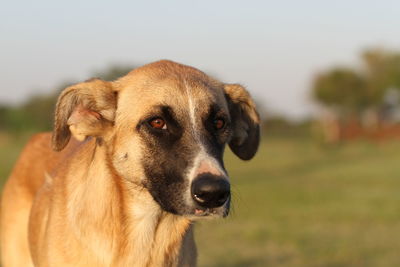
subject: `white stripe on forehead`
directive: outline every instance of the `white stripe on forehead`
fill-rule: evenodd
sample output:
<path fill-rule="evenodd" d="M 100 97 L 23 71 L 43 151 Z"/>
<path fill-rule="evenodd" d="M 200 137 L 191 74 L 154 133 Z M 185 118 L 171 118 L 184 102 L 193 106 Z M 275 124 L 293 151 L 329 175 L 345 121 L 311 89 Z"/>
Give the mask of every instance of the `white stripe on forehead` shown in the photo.
<path fill-rule="evenodd" d="M 198 143 L 200 140 L 197 129 L 196 128 L 196 117 L 195 119 L 196 104 L 194 100 L 194 98 L 189 88 L 188 84 L 186 80 L 184 80 L 185 87 L 188 100 L 189 113 L 191 125 L 191 127 L 194 137 Z"/>

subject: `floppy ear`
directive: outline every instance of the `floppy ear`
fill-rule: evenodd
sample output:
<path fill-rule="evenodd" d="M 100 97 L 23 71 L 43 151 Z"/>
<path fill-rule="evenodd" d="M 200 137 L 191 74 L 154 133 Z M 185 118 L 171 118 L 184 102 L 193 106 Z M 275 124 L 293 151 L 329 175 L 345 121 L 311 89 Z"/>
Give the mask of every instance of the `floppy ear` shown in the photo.
<path fill-rule="evenodd" d="M 233 128 L 233 134 L 229 144 L 229 146 L 236 155 L 243 160 L 249 160 L 254 156 L 258 149 L 260 136 L 260 119 L 256 109 L 255 103 L 245 88 L 238 84 L 225 84 L 224 87 L 225 96 L 227 100 Z"/>
<path fill-rule="evenodd" d="M 93 79 L 88 81 L 71 86 L 65 89 L 61 94 L 58 99 L 55 112 L 55 118 L 54 129 L 52 139 L 52 146 L 54 150 L 59 151 L 63 149 L 68 144 L 71 134 L 77 139 L 83 141 L 87 136 L 101 137 L 105 134 L 106 130 L 112 126 L 114 121 L 116 106 L 116 92 L 114 91 L 111 83 L 97 79 Z"/>

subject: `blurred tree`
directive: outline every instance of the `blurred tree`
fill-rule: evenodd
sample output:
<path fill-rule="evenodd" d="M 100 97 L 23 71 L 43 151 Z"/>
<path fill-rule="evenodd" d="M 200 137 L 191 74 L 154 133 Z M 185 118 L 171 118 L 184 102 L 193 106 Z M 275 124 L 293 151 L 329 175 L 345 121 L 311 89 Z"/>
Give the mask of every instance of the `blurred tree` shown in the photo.
<path fill-rule="evenodd" d="M 349 113 L 347 112 L 359 113 L 368 108 L 372 108 L 379 109 L 384 103 L 385 96 L 389 89 L 395 88 L 400 91 L 400 53 L 377 49 L 365 50 L 362 54 L 363 67 L 360 71 L 346 67 L 339 67 L 317 75 L 313 82 L 312 93 L 315 100 L 323 105 L 334 109 L 340 112 Z"/>
<path fill-rule="evenodd" d="M 316 101 L 343 115 L 358 114 L 370 104 L 370 100 L 366 90 L 366 82 L 364 78 L 354 70 L 347 68 L 335 68 L 333 70 L 317 75 L 314 81 L 312 91 L 313 96 Z"/>

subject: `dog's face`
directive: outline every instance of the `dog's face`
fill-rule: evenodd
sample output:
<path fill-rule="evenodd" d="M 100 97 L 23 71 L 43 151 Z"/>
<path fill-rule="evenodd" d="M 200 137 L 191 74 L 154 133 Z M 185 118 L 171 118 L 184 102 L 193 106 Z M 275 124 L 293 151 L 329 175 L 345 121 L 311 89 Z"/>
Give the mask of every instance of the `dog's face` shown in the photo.
<path fill-rule="evenodd" d="M 112 165 L 120 176 L 133 186 L 147 190 L 163 210 L 176 214 L 190 216 L 206 216 L 210 215 L 223 216 L 228 215 L 230 200 L 230 184 L 223 162 L 224 145 L 229 144 L 234 153 L 243 159 L 250 159 L 256 152 L 259 141 L 259 119 L 253 102 L 244 88 L 238 85 L 226 85 L 210 78 L 196 69 L 169 61 L 160 61 L 140 68 L 112 83 L 96 80 L 89 81 L 66 89 L 60 97 L 57 107 L 54 140 L 55 149 L 59 150 L 67 143 L 70 132 L 80 140 L 90 136 L 96 136 L 107 149 Z"/>

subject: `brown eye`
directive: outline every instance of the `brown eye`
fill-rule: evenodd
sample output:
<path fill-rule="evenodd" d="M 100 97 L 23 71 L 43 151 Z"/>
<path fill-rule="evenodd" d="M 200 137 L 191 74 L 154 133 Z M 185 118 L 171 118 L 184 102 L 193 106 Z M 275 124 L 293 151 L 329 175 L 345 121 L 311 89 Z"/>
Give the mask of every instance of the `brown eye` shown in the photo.
<path fill-rule="evenodd" d="M 222 129 L 222 127 L 223 129 L 225 125 L 225 121 L 223 119 L 219 118 L 220 119 L 215 119 L 214 122 L 214 127 L 218 130 Z"/>
<path fill-rule="evenodd" d="M 150 126 L 156 129 L 167 129 L 165 121 L 161 118 L 156 118 L 149 121 Z"/>

